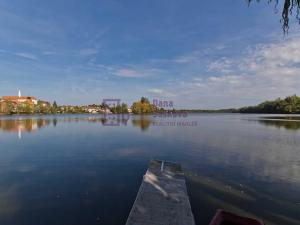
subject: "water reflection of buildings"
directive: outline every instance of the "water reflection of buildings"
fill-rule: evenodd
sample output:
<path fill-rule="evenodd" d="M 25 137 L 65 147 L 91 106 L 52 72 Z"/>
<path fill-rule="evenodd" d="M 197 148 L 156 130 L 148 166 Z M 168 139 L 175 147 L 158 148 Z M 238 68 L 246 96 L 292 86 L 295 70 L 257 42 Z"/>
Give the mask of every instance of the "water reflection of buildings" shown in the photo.
<path fill-rule="evenodd" d="M 21 140 L 22 136 L 22 133 L 30 133 L 38 130 L 41 128 L 52 124 L 55 128 L 58 122 L 63 123 L 71 123 L 82 122 L 95 123 L 99 123 L 104 126 L 125 125 L 126 127 L 129 118 L 122 118 L 114 116 L 115 117 L 109 116 L 104 116 L 102 117 L 75 117 L 41 118 L 19 118 L 11 119 L 13 118 L 5 119 L 0 119 L 0 131 L 18 133 L 18 136 Z"/>
<path fill-rule="evenodd" d="M 29 133 L 37 131 L 43 127 L 47 126 L 52 124 L 55 128 L 57 125 L 57 123 L 71 123 L 82 122 L 95 123 L 99 123 L 103 126 L 124 126 L 128 125 L 128 122 L 130 118 L 128 115 L 124 116 L 116 115 L 107 115 L 109 116 L 95 117 L 69 117 L 47 118 L 18 118 L 0 119 L 0 131 L 18 133 L 18 136 L 21 140 L 22 136 L 22 133 Z M 152 122 L 148 117 L 141 116 L 141 117 L 132 118 L 132 123 L 134 127 L 137 127 L 144 131 L 148 129 Z"/>
<path fill-rule="evenodd" d="M 32 132 L 37 130 L 41 128 L 42 127 L 49 125 L 51 122 L 51 120 L 49 119 L 31 119 L 27 118 L 29 119 L 17 119 L 11 120 L 13 119 L 5 120 L 0 120 L 0 129 L 6 132 L 11 132 L 18 133 L 18 137 L 21 138 L 22 138 L 22 132 Z M 54 121 L 53 119 L 53 123 L 54 125 Z"/>

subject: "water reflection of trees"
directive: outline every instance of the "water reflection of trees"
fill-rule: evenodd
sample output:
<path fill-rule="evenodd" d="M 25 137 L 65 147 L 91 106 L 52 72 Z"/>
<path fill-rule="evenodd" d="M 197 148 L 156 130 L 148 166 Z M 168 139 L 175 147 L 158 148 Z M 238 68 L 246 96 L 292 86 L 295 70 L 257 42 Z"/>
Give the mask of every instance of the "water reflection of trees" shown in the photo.
<path fill-rule="evenodd" d="M 299 121 L 300 123 L 300 116 L 268 116 L 266 117 L 262 117 L 262 119 L 275 120 L 279 120 L 294 121 Z"/>
<path fill-rule="evenodd" d="M 115 115 L 110 115 L 99 117 L 64 117 L 58 118 L 60 117 L 52 118 L 18 118 L 12 119 L 10 118 L 0 119 L 0 130 L 7 132 L 14 132 L 19 133 L 26 132 L 30 132 L 38 130 L 43 127 L 48 126 L 52 124 L 54 128 L 60 123 L 75 123 L 79 122 L 98 123 L 104 126 L 121 126 L 119 125 L 126 126 L 130 118 L 129 115 L 125 116 L 119 115 L 113 114 Z M 152 121 L 149 117 L 145 116 L 141 116 L 139 117 L 133 117 L 131 121 L 134 127 L 138 127 L 143 131 L 147 130 L 151 126 Z"/>
<path fill-rule="evenodd" d="M 147 130 L 150 126 L 152 122 L 152 121 L 149 117 L 145 116 L 141 116 L 137 118 L 133 118 L 132 121 L 133 126 L 138 127 L 143 131 Z"/>
<path fill-rule="evenodd" d="M 300 128 L 300 119 L 299 121 L 291 120 L 279 120 L 271 119 L 267 119 L 265 120 L 259 120 L 258 122 L 266 126 L 271 126 L 279 128 L 283 128 L 289 130 L 299 130 Z"/>

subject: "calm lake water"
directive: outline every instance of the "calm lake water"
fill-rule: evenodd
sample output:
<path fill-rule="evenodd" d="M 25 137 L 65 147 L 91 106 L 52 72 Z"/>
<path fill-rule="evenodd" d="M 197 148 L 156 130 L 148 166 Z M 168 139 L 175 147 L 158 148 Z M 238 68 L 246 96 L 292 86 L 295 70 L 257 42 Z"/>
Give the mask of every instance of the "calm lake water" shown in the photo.
<path fill-rule="evenodd" d="M 300 123 L 299 118 L 287 118 L 282 121 L 282 116 L 249 115 L 229 114 L 190 114 L 184 117 L 166 118 L 155 116 L 136 116 L 120 118 L 104 118 L 99 115 L 95 116 L 85 115 L 0 117 L 0 225 L 121 225 L 125 223 L 150 159 L 154 158 L 180 162 L 186 174 L 187 185 L 193 211 L 197 224 L 207 225 L 217 209 L 221 208 L 263 219 L 267 224 L 286 225 L 300 224 Z"/>

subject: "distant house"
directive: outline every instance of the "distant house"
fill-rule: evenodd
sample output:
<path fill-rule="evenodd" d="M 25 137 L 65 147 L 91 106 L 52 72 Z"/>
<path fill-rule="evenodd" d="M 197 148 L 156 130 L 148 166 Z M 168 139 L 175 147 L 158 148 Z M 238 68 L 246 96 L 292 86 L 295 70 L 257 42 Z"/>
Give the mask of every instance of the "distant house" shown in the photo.
<path fill-rule="evenodd" d="M 33 105 L 37 105 L 37 99 L 35 97 L 29 96 L 3 96 L 1 99 L 1 101 L 9 101 L 17 104 L 28 103 Z"/>
<path fill-rule="evenodd" d="M 87 108 L 87 112 L 90 113 L 94 114 L 99 113 L 99 109 L 95 108 L 89 108 L 91 107 Z"/>

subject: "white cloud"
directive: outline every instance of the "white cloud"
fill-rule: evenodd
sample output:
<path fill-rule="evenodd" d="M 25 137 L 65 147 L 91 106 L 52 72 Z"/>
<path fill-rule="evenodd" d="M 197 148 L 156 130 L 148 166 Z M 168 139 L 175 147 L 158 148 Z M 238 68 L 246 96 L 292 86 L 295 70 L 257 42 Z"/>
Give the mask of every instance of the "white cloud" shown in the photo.
<path fill-rule="evenodd" d="M 132 77 L 130 78 L 136 77 L 140 77 L 143 75 L 141 74 L 137 71 L 130 69 L 119 69 L 115 71 L 114 74 L 121 77 Z"/>
<path fill-rule="evenodd" d="M 27 53 L 22 52 L 18 53 L 15 53 L 15 55 L 21 57 L 32 60 L 37 60 L 38 59 L 37 56 L 30 53 Z"/>
<path fill-rule="evenodd" d="M 202 51 L 193 51 L 193 52 L 181 55 L 178 56 L 170 59 L 153 59 L 149 60 L 149 62 L 153 63 L 170 64 L 168 63 L 181 65 L 185 64 L 188 64 L 199 63 L 202 56 L 208 50 L 206 49 Z"/>
<path fill-rule="evenodd" d="M 207 70 L 210 71 L 215 71 L 224 73 L 228 73 L 232 72 L 231 69 L 234 62 L 233 60 L 230 60 L 224 57 L 219 60 L 211 62 L 207 67 Z"/>
<path fill-rule="evenodd" d="M 135 78 L 149 77 L 156 76 L 162 72 L 161 70 L 153 68 L 147 69 L 149 68 L 139 68 L 133 69 L 125 68 L 121 68 L 119 69 L 115 69 L 112 73 L 115 75 L 120 77 Z"/>
<path fill-rule="evenodd" d="M 210 73 L 212 72 L 215 74 L 205 78 L 204 76 L 194 77 L 192 80 L 179 83 L 179 87 L 177 93 L 178 96 L 185 96 L 189 101 L 204 107 L 237 107 L 252 104 L 256 104 L 264 100 L 295 94 L 300 94 L 300 37 L 294 37 L 292 38 L 274 43 L 255 46 L 249 50 L 242 52 L 240 57 L 226 58 L 222 58 L 209 64 L 208 69 Z"/>
<path fill-rule="evenodd" d="M 226 84 L 237 85 L 241 84 L 242 80 L 243 77 L 235 75 L 228 75 L 224 76 L 219 76 L 221 77 L 212 76 L 207 79 L 206 82 L 210 82 L 211 84 L 215 84 L 219 83 Z"/>
<path fill-rule="evenodd" d="M 157 94 L 162 94 L 163 92 L 163 90 L 161 89 L 157 89 L 153 88 L 155 89 L 150 89 L 146 90 L 150 93 Z"/>
<path fill-rule="evenodd" d="M 171 92 L 173 91 L 167 90 L 169 91 L 157 88 L 151 88 L 146 91 L 153 97 L 160 98 L 160 99 L 171 100 L 175 95 Z"/>

